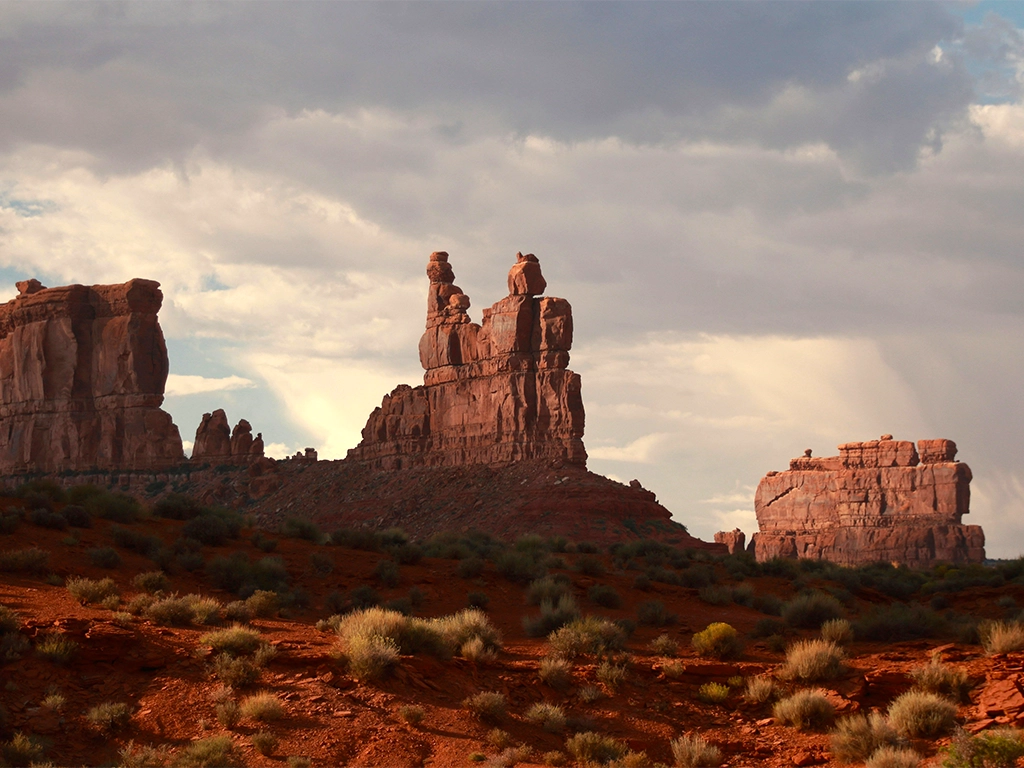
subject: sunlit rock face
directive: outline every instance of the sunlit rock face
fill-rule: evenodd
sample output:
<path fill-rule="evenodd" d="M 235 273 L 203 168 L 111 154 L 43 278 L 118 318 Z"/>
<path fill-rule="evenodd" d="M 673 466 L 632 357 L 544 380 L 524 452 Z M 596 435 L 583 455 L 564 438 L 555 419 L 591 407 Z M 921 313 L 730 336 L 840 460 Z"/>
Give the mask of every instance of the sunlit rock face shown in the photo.
<path fill-rule="evenodd" d="M 840 456 L 813 459 L 810 454 L 792 460 L 788 471 L 768 473 L 760 482 L 754 500 L 759 529 L 753 538 L 754 553 L 760 562 L 777 556 L 822 559 L 844 564 L 884 561 L 925 567 L 935 562 L 981 562 L 984 558 L 984 535 L 980 526 L 961 524 L 961 517 L 969 512 L 971 471 L 966 464 L 955 461 L 956 444 L 949 440 L 898 441 L 885 434 L 880 440 L 839 445 Z"/>
<path fill-rule="evenodd" d="M 168 371 L 167 349 L 156 317 L 163 298 L 157 282 L 136 278 L 124 284 L 46 288 L 35 279 L 18 283 L 19 297 L 0 306 L 0 474 L 43 473 L 97 469 L 159 469 L 183 462 L 181 437 L 169 414 L 160 409 Z"/>
<path fill-rule="evenodd" d="M 361 442 L 347 457 L 386 469 L 431 465 L 459 466 L 473 464 L 506 465 L 519 460 L 544 459 L 585 466 L 586 454 L 583 443 L 584 415 L 579 375 L 567 369 L 573 331 L 571 306 L 565 299 L 539 296 L 547 287 L 536 256 L 519 254 L 508 276 L 509 295 L 484 311 L 481 325 L 471 322 L 467 311 L 471 302 L 458 286 L 446 252 L 431 253 L 427 267 L 429 283 L 426 329 L 419 344 L 419 356 L 425 371 L 423 386 L 398 386 L 372 414 L 363 430 Z"/>
<path fill-rule="evenodd" d="M 245 465 L 264 457 L 264 443 L 261 432 L 253 439 L 251 424 L 243 418 L 231 429 L 224 409 L 217 409 L 211 413 L 205 413 L 196 432 L 191 459 L 193 463 L 206 462 L 217 465 Z"/>

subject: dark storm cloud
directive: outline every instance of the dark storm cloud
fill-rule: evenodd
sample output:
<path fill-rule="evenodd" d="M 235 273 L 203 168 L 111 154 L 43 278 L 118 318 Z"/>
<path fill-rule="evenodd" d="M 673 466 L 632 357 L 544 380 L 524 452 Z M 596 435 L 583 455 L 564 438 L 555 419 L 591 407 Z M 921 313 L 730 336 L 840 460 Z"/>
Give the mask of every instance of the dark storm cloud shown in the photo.
<path fill-rule="evenodd" d="M 13 5 L 0 10 L 0 148 L 30 140 L 92 151 L 114 166 L 139 167 L 182 155 L 198 144 L 211 151 L 229 147 L 272 112 L 317 109 L 337 112 L 365 106 L 449 116 L 453 138 L 466 131 L 541 133 L 566 141 L 614 134 L 638 143 L 715 136 L 762 141 L 777 147 L 808 141 L 827 141 L 870 169 L 906 166 L 966 106 L 971 94 L 963 67 L 952 60 L 940 67 L 927 63 L 935 44 L 961 35 L 961 24 L 937 3 L 350 3 Z M 807 105 L 790 108 L 773 104 L 788 88 L 808 91 Z M 849 82 L 849 73 L 881 61 L 875 77 Z"/>

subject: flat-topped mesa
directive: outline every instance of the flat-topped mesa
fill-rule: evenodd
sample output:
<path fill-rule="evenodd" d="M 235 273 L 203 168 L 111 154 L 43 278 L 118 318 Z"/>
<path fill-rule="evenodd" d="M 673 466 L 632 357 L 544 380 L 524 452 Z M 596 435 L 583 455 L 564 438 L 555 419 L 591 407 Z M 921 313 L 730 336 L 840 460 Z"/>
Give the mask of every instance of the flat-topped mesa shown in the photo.
<path fill-rule="evenodd" d="M 917 443 L 893 440 L 889 434 L 878 440 L 839 445 L 840 456 L 812 459 L 810 450 L 790 462 L 789 471 L 768 473 L 759 483 L 754 500 L 759 529 L 752 542 L 758 561 L 779 557 L 823 559 L 845 564 L 885 561 L 925 567 L 937 561 L 976 562 L 984 561 L 984 535 L 980 526 L 960 524 L 963 515 L 969 513 L 971 472 L 968 465 L 955 461 L 957 448 L 952 440 L 922 440 Z"/>
<path fill-rule="evenodd" d="M 196 433 L 191 459 L 192 462 L 205 462 L 216 465 L 244 465 L 264 457 L 264 443 L 260 432 L 254 440 L 250 423 L 244 419 L 240 420 L 233 430 L 229 426 L 225 411 L 220 408 L 211 413 L 204 414 Z"/>
<path fill-rule="evenodd" d="M 167 349 L 156 317 L 163 298 L 157 282 L 136 278 L 124 284 L 46 288 L 37 280 L 18 282 L 19 296 L 0 306 L 0 474 L 43 473 L 97 469 L 156 469 L 176 465 L 184 460 L 180 435 L 169 414 L 160 409 L 168 371 Z"/>
<path fill-rule="evenodd" d="M 371 463 L 385 470 L 416 466 L 486 464 L 499 466 L 526 459 L 548 459 L 585 466 L 586 454 L 583 444 L 584 416 L 579 375 L 567 369 L 573 330 L 571 308 L 565 299 L 537 296 L 547 288 L 536 256 L 519 254 L 507 278 L 510 295 L 483 311 L 482 324 L 472 323 L 467 312 L 471 301 L 454 282 L 455 277 L 446 252 L 434 252 L 428 259 L 427 274 L 429 281 L 426 329 L 419 343 L 419 358 L 425 370 L 424 385 L 416 387 L 398 386 L 369 417 L 360 445 L 350 451 L 347 458 Z"/>

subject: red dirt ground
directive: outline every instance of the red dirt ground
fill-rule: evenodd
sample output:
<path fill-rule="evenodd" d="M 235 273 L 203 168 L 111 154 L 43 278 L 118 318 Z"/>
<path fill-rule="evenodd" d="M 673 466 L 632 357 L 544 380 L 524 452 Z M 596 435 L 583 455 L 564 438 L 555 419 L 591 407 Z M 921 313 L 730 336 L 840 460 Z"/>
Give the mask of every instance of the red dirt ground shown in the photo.
<path fill-rule="evenodd" d="M 467 592 L 486 592 L 489 616 L 504 636 L 505 648 L 493 664 L 407 655 L 393 676 L 372 685 L 354 680 L 331 654 L 334 636 L 313 626 L 328 613 L 323 604 L 328 593 L 376 583 L 372 571 L 385 555 L 280 538 L 278 548 L 296 585 L 308 591 L 311 606 L 275 620 L 257 619 L 252 623 L 278 649 L 256 690 L 276 692 L 286 705 L 286 716 L 269 727 L 280 740 L 272 755 L 260 755 L 248 740 L 259 729 L 244 720 L 231 732 L 218 724 L 211 695 L 220 685 L 210 674 L 199 638 L 209 627 L 169 628 L 135 617 L 124 627 L 114 623 L 111 610 L 78 604 L 62 585 L 67 576 L 113 577 L 125 602 L 138 592 L 130 583 L 135 574 L 156 569 L 149 559 L 119 549 L 124 564 L 111 571 L 90 566 L 87 549 L 110 544 L 107 522 L 98 520 L 72 543 L 67 534 L 23 523 L 14 533 L 0 536 L 0 551 L 36 546 L 51 552 L 48 575 L 0 574 L 0 603 L 19 613 L 23 632 L 32 642 L 55 629 L 66 633 L 81 646 L 76 658 L 61 666 L 30 652 L 0 667 L 0 700 L 8 714 L 7 736 L 18 729 L 47 741 L 46 758 L 58 765 L 117 765 L 119 749 L 128 743 L 182 747 L 195 739 L 229 732 L 245 766 L 285 766 L 287 756 L 306 756 L 314 766 L 465 766 L 472 752 L 499 753 L 485 739 L 492 726 L 475 720 L 460 703 L 478 691 L 500 691 L 508 697 L 509 715 L 498 725 L 533 750 L 528 765 L 541 765 L 544 752 L 564 750 L 565 734 L 548 733 L 522 716 L 531 704 L 543 701 L 559 704 L 584 728 L 616 737 L 657 762 L 673 764 L 669 741 L 684 733 L 700 733 L 721 748 L 726 766 L 833 765 L 827 734 L 804 733 L 773 723 L 768 705 L 751 706 L 735 691 L 722 706 L 701 703 L 695 694 L 702 683 L 773 672 L 784 656 L 747 636 L 745 652 L 737 661 L 724 663 L 697 658 L 690 649 L 690 636 L 712 622 L 726 621 L 746 635 L 764 615 L 749 607 L 708 605 L 695 590 L 658 583 L 643 592 L 633 587 L 636 571 L 618 571 L 604 554 L 605 575 L 586 577 L 570 568 L 578 555 L 561 555 L 581 609 L 615 619 L 635 617 L 636 604 L 658 598 L 680 621 L 666 628 L 639 627 L 627 643 L 632 662 L 628 680 L 614 691 L 596 682 L 594 663 L 577 664 L 573 688 L 563 694 L 541 683 L 536 674 L 547 643 L 526 637 L 520 621 L 538 610 L 525 604 L 524 588 L 502 578 L 489 563 L 481 577 L 467 580 L 457 576 L 458 561 L 430 559 L 401 567 L 401 583 L 395 589 L 379 589 L 385 599 L 403 596 L 415 585 L 426 594 L 418 615 L 441 616 L 467 607 Z M 979 697 L 999 681 L 1018 680 L 1024 668 L 1024 654 L 987 658 L 979 646 L 920 641 L 894 644 L 854 643 L 848 673 L 824 686 L 842 714 L 883 707 L 911 684 L 906 674 L 938 648 L 945 662 L 966 670 L 977 683 L 957 719 L 972 730 L 995 722 L 979 710 Z M 1024 588 L 971 589 L 949 596 L 952 608 L 978 616 L 1001 617 L 994 600 L 1006 594 L 1024 603 Z M 97 733 L 83 716 L 89 708 L 106 701 L 127 701 L 135 710 L 129 728 L 110 739 Z M 649 651 L 650 640 L 664 632 L 679 641 L 684 676 L 671 681 L 660 671 L 665 659 Z M 172 589 L 179 594 L 200 592 L 227 603 L 236 597 L 210 587 L 200 574 L 172 573 Z M 612 585 L 625 599 L 622 610 L 603 609 L 589 603 L 586 589 L 596 583 Z M 149 519 L 131 526 L 174 542 L 182 523 Z M 781 578 L 748 579 L 758 593 L 791 597 L 794 586 Z M 246 532 L 227 547 L 204 547 L 204 557 L 242 550 L 259 557 Z M 333 559 L 334 571 L 322 579 L 309 570 L 309 556 L 315 550 Z M 424 721 L 414 728 L 396 714 L 404 704 L 417 704 L 425 709 Z M 590 704 L 576 696 L 582 684 L 598 685 L 606 695 Z M 947 738 L 913 744 L 932 763 Z M 49 689 L 67 697 L 59 713 L 39 705 Z M 998 720 L 1012 723 L 1010 711 Z M 876 603 L 888 598 L 868 595 Z"/>

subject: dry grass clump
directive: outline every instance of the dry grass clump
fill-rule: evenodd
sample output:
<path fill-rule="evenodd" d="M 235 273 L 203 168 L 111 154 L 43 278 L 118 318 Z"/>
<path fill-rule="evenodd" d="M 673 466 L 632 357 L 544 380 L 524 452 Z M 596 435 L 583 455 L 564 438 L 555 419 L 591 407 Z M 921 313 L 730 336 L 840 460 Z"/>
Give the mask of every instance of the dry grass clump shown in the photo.
<path fill-rule="evenodd" d="M 625 646 L 626 634 L 623 629 L 613 622 L 602 617 L 588 616 L 573 621 L 549 635 L 548 640 L 551 655 L 558 658 L 569 659 L 588 654 L 597 654 L 621 649 Z"/>
<path fill-rule="evenodd" d="M 839 720 L 831 735 L 831 751 L 836 758 L 845 762 L 857 762 L 865 760 L 882 747 L 897 746 L 900 740 L 898 735 L 881 714 L 874 712 L 867 715 L 852 715 Z"/>
<path fill-rule="evenodd" d="M 195 740 L 177 756 L 174 762 L 175 768 L 208 768 L 229 766 L 234 764 L 235 753 L 231 737 L 226 735 L 222 735 Z"/>
<path fill-rule="evenodd" d="M 716 768 L 722 763 L 722 755 L 719 748 L 709 743 L 703 736 L 685 734 L 670 742 L 675 764 L 679 768 Z"/>
<path fill-rule="evenodd" d="M 422 706 L 414 705 L 403 705 L 398 708 L 397 713 L 398 717 L 410 725 L 417 726 L 422 722 L 425 716 L 425 711 Z"/>
<path fill-rule="evenodd" d="M 700 686 L 697 693 L 697 698 L 704 703 L 713 704 L 721 704 L 725 702 L 729 696 L 730 690 L 729 686 L 721 683 L 713 682 L 709 682 Z"/>
<path fill-rule="evenodd" d="M 796 643 L 787 650 L 786 660 L 779 672 L 780 677 L 808 682 L 833 678 L 838 676 L 844 669 L 845 652 L 834 643 L 823 640 L 809 640 Z"/>
<path fill-rule="evenodd" d="M 779 723 L 792 726 L 800 730 L 823 730 L 831 724 L 834 718 L 835 710 L 834 706 L 820 690 L 803 689 L 788 697 L 777 702 L 773 708 L 773 716 Z"/>
<path fill-rule="evenodd" d="M 479 637 L 475 637 L 463 644 L 459 650 L 459 655 L 468 660 L 478 663 L 487 663 L 494 662 L 497 658 L 497 652 L 493 649 L 488 647 L 484 640 Z"/>
<path fill-rule="evenodd" d="M 399 662 L 401 654 L 398 644 L 393 638 L 377 635 L 355 635 L 348 641 L 345 654 L 350 674 L 360 680 L 366 681 L 378 679 L 385 675 Z"/>
<path fill-rule="evenodd" d="M 202 596 L 197 594 L 190 594 L 182 597 L 175 595 L 155 599 L 145 605 L 142 611 L 144 616 L 158 624 L 169 626 L 186 626 L 193 623 L 201 625 L 211 625 L 219 623 L 221 605 L 215 598 Z M 130 613 L 135 602 L 129 604 Z"/>
<path fill-rule="evenodd" d="M 504 718 L 507 710 L 507 700 L 503 694 L 496 692 L 481 692 L 465 699 L 461 704 L 483 721 L 490 722 L 498 721 Z"/>
<path fill-rule="evenodd" d="M 605 764 L 621 758 L 626 754 L 628 750 L 625 744 L 611 737 L 591 731 L 577 733 L 565 741 L 566 751 L 581 763 L 590 763 Z"/>
<path fill-rule="evenodd" d="M 0 572 L 15 572 L 38 573 L 46 569 L 50 552 L 34 547 L 18 550 L 7 550 L 0 552 Z"/>
<path fill-rule="evenodd" d="M 486 735 L 485 740 L 489 745 L 497 749 L 503 749 L 513 744 L 514 742 L 512 735 L 503 729 L 498 728 L 494 728 Z"/>
<path fill-rule="evenodd" d="M 1016 622 L 991 622 L 978 627 L 984 649 L 990 655 L 1012 652 L 1024 649 L 1024 625 Z"/>
<path fill-rule="evenodd" d="M 541 680 L 552 688 L 561 690 L 569 687 L 572 683 L 573 665 L 570 660 L 548 656 L 541 659 L 538 673 Z"/>
<path fill-rule="evenodd" d="M 52 633 L 45 636 L 35 647 L 36 653 L 44 658 L 55 663 L 61 664 L 69 662 L 75 655 L 78 649 L 78 644 L 62 633 Z"/>
<path fill-rule="evenodd" d="M 674 660 L 665 663 L 661 666 L 661 670 L 665 677 L 674 680 L 682 677 L 685 671 L 685 665 L 680 661 Z"/>
<path fill-rule="evenodd" d="M 869 757 L 865 764 L 865 768 L 917 768 L 920 763 L 920 756 L 912 749 L 888 746 L 880 748 Z"/>
<path fill-rule="evenodd" d="M 215 654 L 213 662 L 213 673 L 225 684 L 235 687 L 243 687 L 252 684 L 258 680 L 266 663 L 275 655 L 275 649 L 255 630 L 238 625 L 208 633 L 200 637 L 200 643 L 209 646 Z"/>
<path fill-rule="evenodd" d="M 852 642 L 854 638 L 854 634 L 852 626 L 848 620 L 840 618 L 826 620 L 821 626 L 820 631 L 821 639 L 827 642 L 831 642 L 837 645 L 844 646 Z"/>
<path fill-rule="evenodd" d="M 696 653 L 701 656 L 723 659 L 732 658 L 742 653 L 743 645 L 736 630 L 728 623 L 716 622 L 709 625 L 702 631 L 695 634 L 691 640 L 691 645 Z"/>
<path fill-rule="evenodd" d="M 111 734 L 123 729 L 130 721 L 132 713 L 131 707 L 127 704 L 122 702 L 105 702 L 90 709 L 86 714 L 86 718 L 93 727 L 106 734 Z"/>
<path fill-rule="evenodd" d="M 109 597 L 118 595 L 118 589 L 114 581 L 110 577 L 99 580 L 77 577 L 69 577 L 66 582 L 66 587 L 69 593 L 82 604 L 99 603 Z"/>
<path fill-rule="evenodd" d="M 272 733 L 268 731 L 260 731 L 250 736 L 250 742 L 256 750 L 256 751 L 265 756 L 272 754 L 279 742 L 277 737 Z"/>
<path fill-rule="evenodd" d="M 577 693 L 578 698 L 585 703 L 591 703 L 600 699 L 603 697 L 603 693 L 599 687 L 591 685 L 585 685 L 580 687 Z"/>
<path fill-rule="evenodd" d="M 444 643 L 452 651 L 461 651 L 470 643 L 476 641 L 472 648 L 477 650 L 479 654 L 496 654 L 502 647 L 502 638 L 500 632 L 494 627 L 486 613 L 479 609 L 467 608 L 455 614 L 431 620 L 430 623 L 437 628 Z"/>
<path fill-rule="evenodd" d="M 280 598 L 276 592 L 268 590 L 255 590 L 243 603 L 252 615 L 259 618 L 272 618 L 277 616 L 280 609 Z"/>
<path fill-rule="evenodd" d="M 913 738 L 933 738 L 947 733 L 954 727 L 957 708 L 955 704 L 947 699 L 933 693 L 915 690 L 911 690 L 901 695 L 891 703 L 887 713 L 890 724 L 899 734 Z"/>
<path fill-rule="evenodd" d="M 162 768 L 170 762 L 171 756 L 165 747 L 152 747 L 144 745 L 135 745 L 134 740 L 129 740 L 118 752 L 120 759 L 118 764 L 119 768 Z"/>
<path fill-rule="evenodd" d="M 744 697 L 748 702 L 755 704 L 762 704 L 767 702 L 774 698 L 776 694 L 776 688 L 774 680 L 768 676 L 758 676 L 747 679 Z"/>
<path fill-rule="evenodd" d="M 912 670 L 910 675 L 919 689 L 963 701 L 971 687 L 969 677 L 964 670 L 946 666 L 941 660 L 937 653 L 931 657 L 929 664 L 918 667 Z"/>
<path fill-rule="evenodd" d="M 544 703 L 539 703 L 531 706 L 525 713 L 525 718 L 530 722 L 539 725 L 549 732 L 561 732 L 566 726 L 566 716 L 563 709 L 556 705 Z"/>
<path fill-rule="evenodd" d="M 269 722 L 281 719 L 284 715 L 284 707 L 276 695 L 266 692 L 262 692 L 247 697 L 240 702 L 239 713 L 243 718 L 264 722 Z"/>
<path fill-rule="evenodd" d="M 963 730 L 959 730 L 954 737 L 952 742 L 944 751 L 944 759 L 942 765 L 946 768 L 1011 768 L 1017 765 L 1018 758 L 1024 757 L 1024 732 L 1011 728 L 998 728 L 972 736 Z"/>
<path fill-rule="evenodd" d="M 553 750 L 545 753 L 542 757 L 542 762 L 547 766 L 551 766 L 554 768 L 560 768 L 568 763 L 566 755 L 562 752 L 558 750 Z"/>
<path fill-rule="evenodd" d="M 132 582 L 133 586 L 147 593 L 154 594 L 167 591 L 170 587 L 170 582 L 164 572 L 160 570 L 140 573 L 133 577 Z"/>
<path fill-rule="evenodd" d="M 677 641 L 673 639 L 667 634 L 663 634 L 652 640 L 649 646 L 653 652 L 662 656 L 675 656 L 678 651 L 679 645 Z"/>
<path fill-rule="evenodd" d="M 444 657 L 463 650 L 482 658 L 501 649 L 501 636 L 484 612 L 476 609 L 467 609 L 452 615 L 434 619 L 421 619 L 407 616 L 399 612 L 378 607 L 372 607 L 343 616 L 338 623 L 337 632 L 351 659 L 353 641 L 359 643 L 359 637 L 365 648 L 372 637 L 390 638 L 402 653 L 411 654 L 425 652 Z"/>
<path fill-rule="evenodd" d="M 258 631 L 241 625 L 233 625 L 230 627 L 205 634 L 200 637 L 199 642 L 210 647 L 216 653 L 228 653 L 234 656 L 253 655 L 268 643 Z"/>
<path fill-rule="evenodd" d="M 0 743 L 0 756 L 6 763 L 13 766 L 24 766 L 35 765 L 37 761 L 42 760 L 44 755 L 43 747 L 33 738 L 19 731 L 14 733 L 10 741 Z"/>
<path fill-rule="evenodd" d="M 623 663 L 617 664 L 608 660 L 604 660 L 598 665 L 595 675 L 597 680 L 613 690 L 623 683 L 626 679 L 628 675 L 628 663 Z"/>

